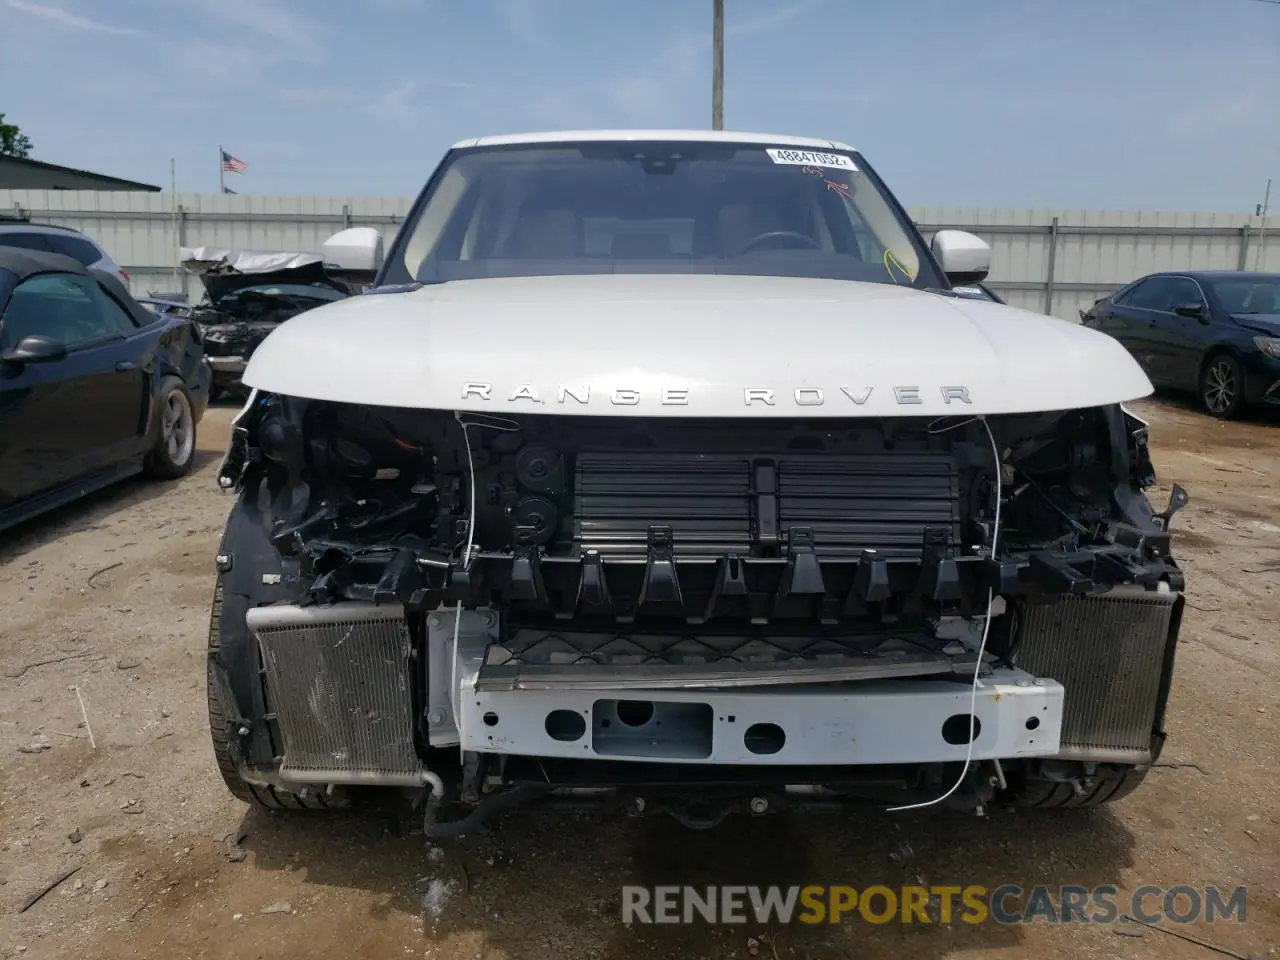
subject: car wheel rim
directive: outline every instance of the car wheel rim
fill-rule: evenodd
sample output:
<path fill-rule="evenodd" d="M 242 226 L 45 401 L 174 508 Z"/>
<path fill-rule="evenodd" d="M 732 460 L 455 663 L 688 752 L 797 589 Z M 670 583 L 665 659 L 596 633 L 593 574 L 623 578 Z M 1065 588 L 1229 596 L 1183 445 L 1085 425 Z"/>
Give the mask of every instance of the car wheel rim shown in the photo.
<path fill-rule="evenodd" d="M 1234 403 L 1237 392 L 1237 384 L 1235 372 L 1231 364 L 1221 360 L 1209 368 L 1206 376 L 1205 399 L 1206 405 L 1212 412 L 1219 413 L 1227 411 Z"/>
<path fill-rule="evenodd" d="M 191 456 L 193 446 L 194 434 L 191 410 L 185 395 L 179 390 L 174 390 L 167 397 L 163 414 L 163 438 L 169 458 L 175 466 L 183 466 Z"/>

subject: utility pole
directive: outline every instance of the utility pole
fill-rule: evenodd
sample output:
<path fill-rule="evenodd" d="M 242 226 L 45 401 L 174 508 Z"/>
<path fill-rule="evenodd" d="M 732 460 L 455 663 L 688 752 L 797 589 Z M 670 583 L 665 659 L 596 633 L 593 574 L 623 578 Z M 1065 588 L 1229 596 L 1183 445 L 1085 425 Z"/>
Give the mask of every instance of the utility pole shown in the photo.
<path fill-rule="evenodd" d="M 174 249 L 173 279 L 176 285 L 179 278 L 181 257 L 181 247 L 178 223 L 178 201 L 176 189 L 176 158 L 171 158 L 170 162 L 171 184 L 171 215 L 173 229 Z"/>
<path fill-rule="evenodd" d="M 1260 222 L 1257 248 L 1255 252 L 1255 272 L 1261 268 L 1265 247 L 1266 226 L 1269 207 L 1269 198 L 1271 190 L 1272 181 L 1269 177 L 1266 184 L 1263 203 L 1257 207 L 1257 214 L 1261 217 Z"/>
<path fill-rule="evenodd" d="M 712 103 L 712 130 L 723 130 L 723 64 L 724 42 L 724 0 L 713 0 L 713 80 Z"/>

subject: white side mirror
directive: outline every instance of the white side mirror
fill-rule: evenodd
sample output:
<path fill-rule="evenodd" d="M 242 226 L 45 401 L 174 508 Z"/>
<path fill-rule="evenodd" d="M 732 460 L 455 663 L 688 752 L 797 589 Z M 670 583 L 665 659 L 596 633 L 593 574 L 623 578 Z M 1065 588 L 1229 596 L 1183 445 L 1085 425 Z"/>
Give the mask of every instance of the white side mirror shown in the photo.
<path fill-rule="evenodd" d="M 352 227 L 334 234 L 323 244 L 321 254 L 325 272 L 339 279 L 363 283 L 371 283 L 383 264 L 384 256 L 383 238 L 378 230 L 370 227 Z"/>
<path fill-rule="evenodd" d="M 987 278 L 990 269 L 991 257 L 991 247 L 980 238 L 966 231 L 952 230 L 940 230 L 934 236 L 931 243 L 932 252 L 952 285 L 978 283 Z"/>

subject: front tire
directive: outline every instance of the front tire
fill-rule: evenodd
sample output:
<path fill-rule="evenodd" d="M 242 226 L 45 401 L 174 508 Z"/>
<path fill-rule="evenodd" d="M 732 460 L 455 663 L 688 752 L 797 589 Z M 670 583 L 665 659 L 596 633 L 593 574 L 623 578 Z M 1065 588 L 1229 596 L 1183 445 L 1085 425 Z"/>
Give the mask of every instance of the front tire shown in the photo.
<path fill-rule="evenodd" d="M 321 791 L 304 795 L 272 786 L 250 784 L 240 774 L 230 739 L 232 733 L 218 697 L 216 672 L 221 648 L 223 624 L 223 584 L 220 576 L 216 584 L 210 618 L 207 663 L 207 693 L 209 724 L 214 754 L 219 772 L 227 788 L 234 797 L 255 806 L 278 810 L 329 810 L 345 807 L 345 797 L 341 794 L 327 796 Z"/>
<path fill-rule="evenodd" d="M 1127 796 L 1140 786 L 1151 769 L 1149 765 L 1134 766 L 1117 764 L 1099 768 L 1096 774 L 1084 784 L 1082 791 L 1078 791 L 1072 783 L 1049 779 L 1041 776 L 1029 776 L 1014 786 L 1010 799 L 1015 806 L 1046 809 L 1093 808 L 1114 802 Z"/>
<path fill-rule="evenodd" d="M 1206 411 L 1212 416 L 1222 419 L 1236 419 L 1244 410 L 1244 374 L 1238 362 L 1230 353 L 1220 352 L 1209 357 L 1201 373 L 1199 388 L 1199 399 Z"/>
<path fill-rule="evenodd" d="M 156 442 L 148 458 L 148 472 L 154 479 L 171 480 L 187 475 L 193 465 L 196 441 L 196 424 L 192 402 L 183 382 L 176 377 L 168 376 L 162 382 L 158 398 L 160 425 Z"/>

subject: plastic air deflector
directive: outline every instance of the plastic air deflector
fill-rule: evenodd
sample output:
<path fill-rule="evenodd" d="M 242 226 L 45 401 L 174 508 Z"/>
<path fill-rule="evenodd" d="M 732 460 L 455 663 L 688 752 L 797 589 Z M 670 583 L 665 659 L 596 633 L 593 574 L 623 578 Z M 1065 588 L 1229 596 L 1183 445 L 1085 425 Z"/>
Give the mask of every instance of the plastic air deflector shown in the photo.
<path fill-rule="evenodd" d="M 674 543 L 672 527 L 665 525 L 653 525 L 648 528 L 646 565 L 643 585 L 639 600 L 639 608 L 645 612 L 668 612 L 683 616 L 683 601 L 674 558 Z"/>
<path fill-rule="evenodd" d="M 935 601 L 955 601 L 964 596 L 965 589 L 954 554 L 949 542 L 948 531 L 944 528 L 926 527 L 924 531 L 920 583 L 921 593 Z"/>
<path fill-rule="evenodd" d="M 748 593 L 741 558 L 736 555 L 728 555 L 718 560 L 715 583 L 709 595 L 703 619 L 710 620 L 718 614 L 726 616 L 739 617 L 748 616 L 746 600 Z"/>
<path fill-rule="evenodd" d="M 822 595 L 826 590 L 820 564 L 816 554 L 813 529 L 807 527 L 791 527 L 788 532 L 788 556 L 779 595 Z"/>
<path fill-rule="evenodd" d="M 610 607 L 611 599 L 599 551 L 593 549 L 585 552 L 583 558 L 579 596 L 580 602 L 587 607 L 606 610 Z"/>
<path fill-rule="evenodd" d="M 868 549 L 864 551 L 858 562 L 852 591 L 854 599 L 865 603 L 880 602 L 886 600 L 892 595 L 887 562 L 877 551 Z"/>
<path fill-rule="evenodd" d="M 546 595 L 536 546 L 537 530 L 530 526 L 520 526 L 515 529 L 515 545 L 513 554 L 509 592 L 511 599 L 518 600 L 546 602 Z"/>

